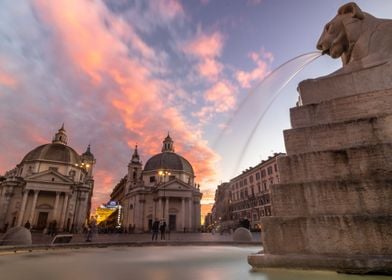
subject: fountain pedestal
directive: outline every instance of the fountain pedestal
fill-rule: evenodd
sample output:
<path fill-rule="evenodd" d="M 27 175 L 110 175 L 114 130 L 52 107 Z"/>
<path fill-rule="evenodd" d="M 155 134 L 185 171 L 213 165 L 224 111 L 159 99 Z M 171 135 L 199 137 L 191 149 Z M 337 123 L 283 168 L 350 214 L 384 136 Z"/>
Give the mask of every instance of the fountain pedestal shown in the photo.
<path fill-rule="evenodd" d="M 375 273 L 392 274 L 392 64 L 386 63 L 381 65 L 344 74 L 300 82 L 299 89 L 303 105 L 290 110 L 292 129 L 284 132 L 287 155 L 278 161 L 281 178 L 280 184 L 271 187 L 271 198 L 273 217 L 262 218 L 264 254 L 249 255 L 248 261 L 254 268 L 279 267 L 309 269 L 327 269 L 350 273 Z"/>

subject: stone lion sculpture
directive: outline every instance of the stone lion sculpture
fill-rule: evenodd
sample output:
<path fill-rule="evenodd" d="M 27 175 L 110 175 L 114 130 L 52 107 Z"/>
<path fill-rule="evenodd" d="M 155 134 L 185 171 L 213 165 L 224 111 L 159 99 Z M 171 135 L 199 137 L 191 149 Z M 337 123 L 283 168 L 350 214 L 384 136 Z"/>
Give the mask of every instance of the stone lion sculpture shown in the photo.
<path fill-rule="evenodd" d="M 342 58 L 343 67 L 334 73 L 334 75 L 356 71 L 362 69 L 372 67 L 392 61 L 392 20 L 377 18 L 361 10 L 355 3 L 351 2 L 344 5 L 338 9 L 338 13 L 330 22 L 326 24 L 324 29 L 317 44 L 317 48 L 324 53 L 329 55 L 333 58 Z"/>

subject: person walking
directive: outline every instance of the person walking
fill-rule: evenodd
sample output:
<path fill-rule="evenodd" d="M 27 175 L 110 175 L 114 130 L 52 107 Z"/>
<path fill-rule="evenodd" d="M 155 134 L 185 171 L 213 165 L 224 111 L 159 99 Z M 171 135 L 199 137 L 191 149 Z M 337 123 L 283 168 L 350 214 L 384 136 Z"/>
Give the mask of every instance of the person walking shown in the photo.
<path fill-rule="evenodd" d="M 158 236 L 159 228 L 159 221 L 157 220 L 155 220 L 152 226 L 152 240 L 155 240 L 153 239 L 157 240 Z"/>
<path fill-rule="evenodd" d="M 161 240 L 165 240 L 166 224 L 165 220 L 163 220 L 160 226 Z"/>
<path fill-rule="evenodd" d="M 92 242 L 92 239 L 95 233 L 96 229 L 96 221 L 93 217 L 87 225 L 87 229 L 86 242 Z"/>

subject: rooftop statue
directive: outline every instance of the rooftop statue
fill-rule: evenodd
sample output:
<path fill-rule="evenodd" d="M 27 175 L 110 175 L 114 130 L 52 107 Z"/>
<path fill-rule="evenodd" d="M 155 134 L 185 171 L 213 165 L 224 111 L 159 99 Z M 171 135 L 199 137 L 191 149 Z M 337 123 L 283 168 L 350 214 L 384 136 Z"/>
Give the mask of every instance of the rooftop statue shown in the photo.
<path fill-rule="evenodd" d="M 392 61 L 392 20 L 388 19 L 383 19 L 377 18 L 361 10 L 356 3 L 350 2 L 340 7 L 337 14 L 325 27 L 317 44 L 317 48 L 324 53 L 329 55 L 333 58 L 342 58 L 343 67 L 331 75 L 347 73 L 379 65 Z"/>

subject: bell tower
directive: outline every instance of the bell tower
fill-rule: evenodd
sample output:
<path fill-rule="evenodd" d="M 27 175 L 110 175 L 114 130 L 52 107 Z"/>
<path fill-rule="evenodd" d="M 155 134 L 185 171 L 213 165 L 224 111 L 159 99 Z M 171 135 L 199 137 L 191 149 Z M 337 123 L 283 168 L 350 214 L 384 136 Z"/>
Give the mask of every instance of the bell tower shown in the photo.
<path fill-rule="evenodd" d="M 128 165 L 128 173 L 127 177 L 129 184 L 129 189 L 136 187 L 138 184 L 142 182 L 142 163 L 140 159 L 140 157 L 138 153 L 138 147 L 136 144 L 135 147 L 131 160 Z"/>

